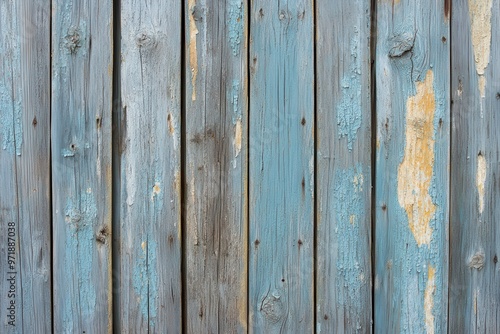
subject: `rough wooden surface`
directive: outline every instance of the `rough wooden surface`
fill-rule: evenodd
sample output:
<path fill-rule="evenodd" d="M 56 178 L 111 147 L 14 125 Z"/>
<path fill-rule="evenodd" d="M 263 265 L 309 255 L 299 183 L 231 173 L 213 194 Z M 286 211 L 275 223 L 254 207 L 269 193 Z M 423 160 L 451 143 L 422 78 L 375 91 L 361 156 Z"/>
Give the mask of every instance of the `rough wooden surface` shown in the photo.
<path fill-rule="evenodd" d="M 247 40 L 248 10 L 246 1 L 238 0 L 223 1 L 199 0 L 185 0 L 185 63 L 186 90 L 184 98 L 186 107 L 185 114 L 186 125 L 185 140 L 186 149 L 185 172 L 186 233 L 185 237 L 186 279 L 186 321 L 188 333 L 247 333 L 247 327 L 247 124 L 248 109 Z"/>
<path fill-rule="evenodd" d="M 402 0 L 378 3 L 377 13 L 376 84 L 377 135 L 376 140 L 376 215 L 375 228 L 374 331 L 383 333 L 416 332 L 447 333 L 448 277 L 448 225 L 449 145 L 449 107 L 450 65 L 449 42 L 449 2 L 445 0 L 417 2 Z"/>
<path fill-rule="evenodd" d="M 117 309 L 115 323 L 118 332 L 125 333 L 153 332 L 166 333 L 178 333 L 181 328 L 181 208 L 180 204 L 181 174 L 180 160 L 181 156 L 181 11 L 182 1 L 147 2 L 132 0 L 122 0 L 121 5 L 121 104 L 119 146 L 114 148 L 120 150 L 120 178 L 115 181 L 120 183 L 118 216 L 114 226 L 120 233 L 117 247 L 116 280 L 120 293 L 114 305 Z"/>
<path fill-rule="evenodd" d="M 0 293 L 2 304 L 0 311 L 0 333 L 21 333 L 29 331 L 50 332 L 52 327 L 51 308 L 51 284 L 50 227 L 51 221 L 50 198 L 50 41 L 49 1 L 20 1 L 16 2 L 2 2 L 0 8 L 0 192 Z M 15 301 L 15 319 L 7 316 L 12 314 L 8 309 L 11 300 Z M 11 272 L 16 272 L 14 281 L 8 281 L 12 276 Z M 11 282 L 14 283 L 15 289 L 11 289 Z M 9 264 L 9 260 L 16 261 Z M 11 252 L 13 246 L 15 253 Z"/>
<path fill-rule="evenodd" d="M 90 2 L 63 0 L 52 3 L 52 191 L 53 229 L 53 252 L 54 332 L 104 333 L 112 331 L 111 265 L 111 130 L 112 50 L 112 2 Z"/>
<path fill-rule="evenodd" d="M 372 308 L 371 259 L 371 122 L 370 77 L 371 73 L 370 52 L 370 1 L 358 0 L 353 2 L 343 1 L 316 1 L 316 76 L 317 124 L 316 128 L 317 148 L 317 229 L 316 332 L 321 333 L 367 333 L 371 331 Z"/>
<path fill-rule="evenodd" d="M 293 0 L 280 2 L 257 0 L 251 2 L 250 47 L 250 155 L 249 159 L 250 181 L 250 213 L 249 306 L 250 331 L 262 333 L 289 332 L 309 332 L 313 331 L 314 297 L 313 261 L 314 245 L 314 214 L 313 207 L 314 185 L 314 65 L 313 43 L 314 39 L 313 23 L 314 9 L 310 1 Z"/>
<path fill-rule="evenodd" d="M 500 118 L 498 113 L 500 106 L 500 79 L 498 75 L 500 68 L 500 4 L 498 0 L 467 1 L 461 0 L 453 2 L 452 46 L 452 127 L 451 206 L 450 247 L 451 255 L 449 320 L 451 333 L 500 333 L 500 281 L 498 257 L 500 256 L 500 226 L 498 222 L 500 217 L 499 167 L 500 163 Z"/>

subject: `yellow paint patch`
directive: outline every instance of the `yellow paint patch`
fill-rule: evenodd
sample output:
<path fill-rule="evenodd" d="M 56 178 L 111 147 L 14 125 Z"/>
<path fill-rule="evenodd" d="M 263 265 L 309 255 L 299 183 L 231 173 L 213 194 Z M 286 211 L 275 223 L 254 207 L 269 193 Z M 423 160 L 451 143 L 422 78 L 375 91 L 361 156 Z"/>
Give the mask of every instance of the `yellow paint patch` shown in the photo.
<path fill-rule="evenodd" d="M 491 44 L 491 18 L 492 0 L 468 0 L 469 8 L 469 12 L 471 31 L 471 36 L 474 53 L 474 57 L 478 79 L 478 84 L 481 97 L 485 97 L 485 92 L 486 80 L 484 76 L 487 67 L 489 63 Z"/>
<path fill-rule="evenodd" d="M 144 252 L 146 248 L 146 243 L 144 240 L 141 245 L 141 246 L 143 250 Z"/>
<path fill-rule="evenodd" d="M 477 165 L 476 184 L 479 197 L 478 204 L 478 209 L 480 214 L 482 214 L 484 210 L 484 204 L 485 186 L 487 166 L 486 165 L 486 160 L 484 156 L 480 153 L 477 158 Z"/>
<path fill-rule="evenodd" d="M 350 223 L 352 225 L 354 225 L 356 221 L 356 216 L 354 215 L 350 215 L 350 219 L 349 217 Z"/>
<path fill-rule="evenodd" d="M 175 128 L 173 123 L 172 116 L 171 114 L 168 114 L 167 119 L 168 127 L 170 135 L 173 135 L 175 131 Z"/>
<path fill-rule="evenodd" d="M 189 12 L 189 29 L 190 33 L 189 50 L 189 56 L 191 72 L 192 92 L 192 101 L 196 101 L 196 82 L 198 71 L 197 46 L 197 41 L 196 39 L 199 32 L 196 25 L 196 20 L 194 16 L 195 15 L 194 11 L 196 4 L 196 0 L 188 0 Z"/>
<path fill-rule="evenodd" d="M 433 296 L 435 292 L 436 287 L 435 280 L 435 268 L 429 265 L 428 270 L 428 277 L 424 295 L 425 324 L 427 334 L 434 334 L 435 330 L 434 323 L 434 316 L 432 312 L 434 304 Z"/>
<path fill-rule="evenodd" d="M 157 181 L 153 187 L 153 188 L 151 196 L 151 201 L 153 201 L 156 196 L 161 192 L 160 184 Z"/>
<path fill-rule="evenodd" d="M 242 140 L 242 123 L 240 118 L 239 118 L 236 123 L 235 128 L 235 133 L 233 143 L 234 148 L 235 152 L 235 157 L 239 157 L 238 156 L 241 150 Z"/>
<path fill-rule="evenodd" d="M 176 170 L 174 176 L 174 188 L 176 192 L 177 198 L 180 204 L 181 192 L 181 175 L 179 170 Z M 181 230 L 180 215 L 180 211 L 178 216 L 179 218 L 176 222 L 177 226 L 177 236 L 178 240 L 181 240 Z"/>
<path fill-rule="evenodd" d="M 429 70 L 424 81 L 416 84 L 417 95 L 408 98 L 406 106 L 407 111 L 406 120 L 406 142 L 404 158 L 398 169 L 398 200 L 401 207 L 405 209 L 408 217 L 409 228 L 413 234 L 418 246 L 430 243 L 432 232 L 430 221 L 436 211 L 436 207 L 429 194 L 429 189 L 433 172 L 434 156 L 433 124 L 435 111 L 435 96 L 433 86 L 433 72 Z"/>

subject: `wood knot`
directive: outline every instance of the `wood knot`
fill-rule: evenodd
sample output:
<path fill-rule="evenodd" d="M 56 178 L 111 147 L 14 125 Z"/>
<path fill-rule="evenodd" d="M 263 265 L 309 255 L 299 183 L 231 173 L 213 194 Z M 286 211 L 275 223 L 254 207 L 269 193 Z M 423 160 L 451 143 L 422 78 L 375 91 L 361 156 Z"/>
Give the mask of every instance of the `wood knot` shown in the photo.
<path fill-rule="evenodd" d="M 36 127 L 37 124 L 37 120 L 36 115 L 33 119 L 32 123 L 33 127 Z"/>
<path fill-rule="evenodd" d="M 136 45 L 142 48 L 153 48 L 156 44 L 156 39 L 154 35 L 150 33 L 146 32 L 141 32 L 136 35 L 135 39 Z"/>
<path fill-rule="evenodd" d="M 107 226 L 102 226 L 96 235 L 96 241 L 102 244 L 106 244 L 106 240 L 109 235 L 109 230 Z"/>
<path fill-rule="evenodd" d="M 413 49 L 415 41 L 416 34 L 404 33 L 405 34 L 400 34 L 392 37 L 390 43 L 391 43 L 391 47 L 389 51 L 389 57 L 392 58 L 402 57 L 410 53 Z"/>
<path fill-rule="evenodd" d="M 81 33 L 78 28 L 74 27 L 70 27 L 65 37 L 64 38 L 64 46 L 68 49 L 71 54 L 76 54 L 77 50 L 81 47 Z"/>
<path fill-rule="evenodd" d="M 480 251 L 478 252 L 477 252 L 472 256 L 470 258 L 468 262 L 468 266 L 472 269 L 477 269 L 478 271 L 482 269 L 484 267 L 485 261 L 485 256 L 484 252 Z"/>
<path fill-rule="evenodd" d="M 267 320 L 272 323 L 276 323 L 280 321 L 283 317 L 284 313 L 284 307 L 279 295 L 275 293 L 267 296 L 262 302 L 260 310 L 264 315 Z"/>

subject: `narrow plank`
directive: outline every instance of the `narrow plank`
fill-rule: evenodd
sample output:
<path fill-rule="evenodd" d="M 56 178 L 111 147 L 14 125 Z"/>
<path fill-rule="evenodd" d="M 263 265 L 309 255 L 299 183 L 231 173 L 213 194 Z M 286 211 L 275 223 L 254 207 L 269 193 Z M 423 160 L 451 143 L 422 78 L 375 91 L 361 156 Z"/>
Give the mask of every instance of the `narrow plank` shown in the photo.
<path fill-rule="evenodd" d="M 119 333 L 141 333 L 145 332 L 176 333 L 181 332 L 181 209 L 180 202 L 181 172 L 180 168 L 181 148 L 181 36 L 182 30 L 181 1 L 151 1 L 123 0 L 121 4 L 121 93 L 122 102 L 120 134 L 120 167 L 120 188 L 119 216 L 115 226 L 120 229 L 119 245 L 115 248 L 120 261 L 115 267 L 117 271 L 117 284 L 120 294 L 116 304 L 117 310 L 116 328 Z"/>
<path fill-rule="evenodd" d="M 186 75 L 185 110 L 186 128 L 186 183 L 185 187 L 186 223 L 186 321 L 188 333 L 247 333 L 247 185 L 247 135 L 248 99 L 247 36 L 248 14 L 247 1 L 239 0 L 220 1 L 202 0 L 185 0 Z"/>
<path fill-rule="evenodd" d="M 106 3 L 60 0 L 52 3 L 52 164 L 53 222 L 53 252 L 54 332 L 112 333 L 111 263 L 111 152 L 112 70 L 112 1 Z"/>
<path fill-rule="evenodd" d="M 370 56 L 370 1 L 316 1 L 316 41 L 317 161 L 317 241 L 316 332 L 321 333 L 369 333 L 372 327 L 371 244 L 371 108 L 370 91 L 371 69 Z"/>
<path fill-rule="evenodd" d="M 453 2 L 452 45 L 452 140 L 451 195 L 452 201 L 451 214 L 450 307 L 450 332 L 483 333 L 500 333 L 500 280 L 498 258 L 500 254 L 500 227 L 498 223 L 500 216 L 499 170 L 500 162 L 500 119 L 498 112 L 500 105 L 500 82 L 498 75 L 500 68 L 500 4 L 498 0 L 461 0 Z"/>
<path fill-rule="evenodd" d="M 0 151 L 0 188 L 2 192 L 0 199 L 0 269 L 2 305 L 0 312 L 0 333 L 47 332 L 52 331 L 51 314 L 51 277 L 50 232 L 51 217 L 50 200 L 50 19 L 50 1 L 20 1 L 18 2 L 2 2 L 0 7 L 0 132 L 2 145 Z"/>
<path fill-rule="evenodd" d="M 377 3 L 376 89 L 377 132 L 376 143 L 376 200 L 375 204 L 376 226 L 375 234 L 374 331 L 382 333 L 417 332 L 447 333 L 448 289 L 449 145 L 450 103 L 449 0 L 434 1 L 426 0 L 418 2 L 403 0 L 398 1 L 381 1 Z"/>
<path fill-rule="evenodd" d="M 294 0 L 276 1 L 255 0 L 251 2 L 250 47 L 250 122 L 249 183 L 250 193 L 249 214 L 250 248 L 249 271 L 249 311 L 250 331 L 266 333 L 283 332 L 313 332 L 314 296 L 313 261 L 314 247 L 314 212 L 313 207 L 314 185 L 314 36 L 313 24 L 314 7 L 311 1 Z"/>

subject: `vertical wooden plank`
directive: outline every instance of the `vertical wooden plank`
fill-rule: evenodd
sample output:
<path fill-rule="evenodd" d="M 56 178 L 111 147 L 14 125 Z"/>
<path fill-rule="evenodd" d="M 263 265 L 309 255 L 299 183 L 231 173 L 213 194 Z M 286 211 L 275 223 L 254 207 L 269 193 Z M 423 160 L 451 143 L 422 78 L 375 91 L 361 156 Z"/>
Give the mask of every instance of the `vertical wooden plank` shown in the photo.
<path fill-rule="evenodd" d="M 180 202 L 181 172 L 180 167 L 181 139 L 181 34 L 182 28 L 181 11 L 182 1 L 149 1 L 123 0 L 121 4 L 121 94 L 122 100 L 120 146 L 121 157 L 120 161 L 121 181 L 119 219 L 120 237 L 117 249 L 120 263 L 116 265 L 120 295 L 116 305 L 118 309 L 117 330 L 122 333 L 138 333 L 142 332 L 177 333 L 181 331 L 181 209 Z"/>
<path fill-rule="evenodd" d="M 51 210 L 50 204 L 50 1 L 20 1 L 18 2 L 1 2 L 0 8 L 0 133 L 2 145 L 0 151 L 0 188 L 2 192 L 0 199 L 0 272 L 1 286 L 0 333 L 50 332 L 52 328 L 51 317 L 51 275 L 50 238 Z"/>
<path fill-rule="evenodd" d="M 350 1 L 316 1 L 316 45 L 317 157 L 317 221 L 317 273 L 316 332 L 328 333 L 370 332 L 372 315 L 371 254 L 371 122 L 370 77 L 371 73 L 370 52 L 370 0 Z"/>
<path fill-rule="evenodd" d="M 53 241 L 54 276 L 53 280 L 54 302 L 54 332 L 104 333 L 112 331 L 111 268 L 111 148 L 112 74 L 112 2 L 92 2 L 61 0 L 53 2 L 52 35 L 52 129 Z"/>
<path fill-rule="evenodd" d="M 247 152 L 247 94 L 248 90 L 247 45 L 247 20 L 248 14 L 247 1 L 239 0 L 220 1 L 202 0 L 185 0 L 186 40 L 186 89 L 185 93 L 186 109 L 185 113 L 186 125 L 186 190 L 185 194 L 186 212 L 186 298 L 187 308 L 186 321 L 188 333 L 247 333 L 247 327 Z"/>
<path fill-rule="evenodd" d="M 453 2 L 452 47 L 452 143 L 451 192 L 452 200 L 451 215 L 450 310 L 450 332 L 485 333 L 500 333 L 500 279 L 498 258 L 500 254 L 500 227 L 498 223 L 500 216 L 499 168 L 500 164 L 500 118 L 498 112 L 500 105 L 500 81 L 498 75 L 500 68 L 500 4 L 498 0 L 462 0 Z"/>
<path fill-rule="evenodd" d="M 252 332 L 272 333 L 277 332 L 313 332 L 314 294 L 313 265 L 314 243 L 314 214 L 313 207 L 314 185 L 314 40 L 313 21 L 314 9 L 313 2 L 300 0 L 276 1 L 255 0 L 251 2 L 250 47 L 250 149 L 250 223 L 249 298 L 250 328 Z"/>
<path fill-rule="evenodd" d="M 377 135 L 376 144 L 376 209 L 375 309 L 374 330 L 381 333 L 414 332 L 447 333 L 448 242 L 449 128 L 450 117 L 449 112 L 450 57 L 449 50 L 449 0 L 417 2 L 402 0 L 378 2 L 377 15 L 376 84 Z"/>

